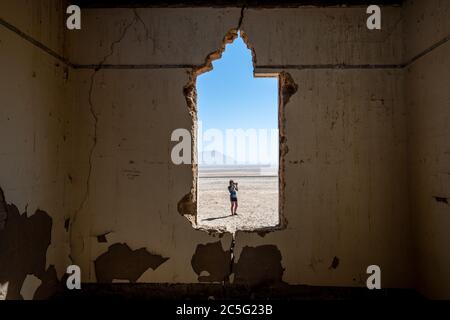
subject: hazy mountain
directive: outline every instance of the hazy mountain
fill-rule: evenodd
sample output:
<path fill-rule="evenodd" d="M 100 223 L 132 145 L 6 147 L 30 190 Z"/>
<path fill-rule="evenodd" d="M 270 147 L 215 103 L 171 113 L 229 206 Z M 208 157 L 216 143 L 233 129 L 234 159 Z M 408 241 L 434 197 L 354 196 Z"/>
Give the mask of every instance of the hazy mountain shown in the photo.
<path fill-rule="evenodd" d="M 213 150 L 209 151 L 205 151 L 198 153 L 198 163 L 200 166 L 215 165 L 234 165 L 236 164 L 236 160 L 234 158 L 227 156 L 216 150 Z"/>

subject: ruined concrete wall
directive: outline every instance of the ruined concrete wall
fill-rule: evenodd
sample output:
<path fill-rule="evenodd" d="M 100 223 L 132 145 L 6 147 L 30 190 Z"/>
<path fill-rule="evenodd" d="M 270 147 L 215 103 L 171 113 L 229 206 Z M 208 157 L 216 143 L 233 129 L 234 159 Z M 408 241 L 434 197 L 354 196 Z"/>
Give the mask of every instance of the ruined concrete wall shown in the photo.
<path fill-rule="evenodd" d="M 381 266 L 383 287 L 411 287 L 410 256 L 410 229 L 406 161 L 406 117 L 402 93 L 403 74 L 399 65 L 403 60 L 401 8 L 383 8 L 383 29 L 376 33 L 365 28 L 364 8 L 330 9 L 269 10 L 249 10 L 244 20 L 243 26 L 257 54 L 257 72 L 271 72 L 282 66 L 291 76 L 299 88 L 286 106 L 286 132 L 288 152 L 285 159 L 285 208 L 286 230 L 271 233 L 262 238 L 258 234 L 238 233 L 236 241 L 236 253 L 241 255 L 249 248 L 272 243 L 281 251 L 284 281 L 299 284 L 347 286 L 365 286 L 367 266 L 374 264 Z"/>
<path fill-rule="evenodd" d="M 383 7 L 383 30 L 374 32 L 366 29 L 364 7 L 276 9 L 201 8 L 193 9 L 83 9 L 82 31 L 64 31 L 64 2 L 55 0 L 35 1 L 1 1 L 0 6 L 0 94 L 3 103 L 0 112 L 0 283 L 10 281 L 9 298 L 45 298 L 51 293 L 69 263 L 81 265 L 83 281 L 113 282 L 118 281 L 167 283 L 226 282 L 245 284 L 280 283 L 340 286 L 365 286 L 367 265 L 376 264 L 382 268 L 382 287 L 417 287 L 429 297 L 450 298 L 450 256 L 444 246 L 450 242 L 448 231 L 449 192 L 448 144 L 449 60 L 450 8 L 447 0 L 409 1 L 402 7 Z M 207 56 L 222 46 L 225 33 L 241 26 L 255 52 L 256 73 L 281 73 L 292 84 L 280 100 L 286 102 L 284 118 L 284 197 L 281 205 L 286 228 L 265 234 L 239 232 L 233 242 L 229 233 L 220 237 L 193 229 L 189 221 L 178 212 L 196 206 L 179 200 L 188 198 L 192 185 L 192 167 L 172 165 L 170 135 L 175 128 L 190 128 L 192 121 L 182 88 L 192 80 L 192 70 L 204 64 Z"/>
<path fill-rule="evenodd" d="M 74 182 L 71 189 L 74 196 L 73 207 L 75 214 L 72 227 L 71 254 L 75 262 L 82 267 L 84 281 L 102 280 L 113 266 L 98 264 L 99 256 L 110 253 L 116 255 L 115 261 L 125 260 L 119 251 L 111 252 L 110 245 L 123 244 L 134 250 L 145 248 L 148 254 L 165 259 L 153 269 L 148 267 L 134 276 L 116 274 L 116 280 L 151 282 L 197 282 L 198 276 L 190 264 L 198 244 L 218 241 L 218 238 L 193 229 L 190 223 L 178 211 L 178 203 L 190 191 L 192 184 L 191 166 L 175 166 L 170 161 L 171 144 L 170 139 L 172 131 L 178 128 L 190 128 L 191 118 L 182 89 L 190 80 L 191 65 L 204 63 L 205 56 L 219 47 L 226 32 L 237 25 L 240 9 L 220 11 L 197 9 L 161 9 L 143 10 L 113 9 L 109 10 L 83 10 L 83 27 L 80 32 L 70 33 L 70 51 L 73 62 L 85 66 L 74 71 L 75 76 L 72 109 L 74 146 L 73 160 L 70 170 Z M 226 235 L 220 240 L 224 250 L 230 247 L 232 236 Z M 218 37 L 208 36 L 213 31 Z M 204 23 L 212 28 L 204 28 Z"/>
<path fill-rule="evenodd" d="M 99 70 L 93 77 L 94 70 L 78 71 L 77 76 L 81 85 L 77 90 L 76 110 L 74 120 L 76 132 L 73 136 L 75 141 L 74 158 L 69 172 L 73 178 L 72 194 L 76 196 L 73 207 L 75 213 L 71 238 L 71 254 L 75 262 L 82 267 L 84 280 L 93 281 L 107 271 L 95 268 L 98 257 L 106 252 L 112 244 L 123 243 L 134 250 L 145 248 L 151 254 L 169 259 L 154 271 L 150 269 L 144 275 L 138 274 L 139 281 L 154 282 L 196 282 L 197 276 L 189 265 L 197 244 L 218 240 L 202 232 L 193 230 L 190 223 L 177 210 L 178 202 L 191 190 L 192 174 L 188 166 L 176 166 L 170 163 L 170 135 L 173 129 L 182 127 L 189 128 L 190 119 L 182 89 L 189 79 L 186 70 L 170 69 L 166 70 Z M 224 247 L 230 247 L 230 235 L 224 238 Z M 97 119 L 97 134 L 94 128 L 95 121 L 91 112 L 95 112 Z M 117 256 L 118 261 L 126 261 L 127 257 Z"/>
<path fill-rule="evenodd" d="M 406 158 L 406 116 L 403 103 L 402 44 L 402 8 L 386 7 L 383 14 L 384 30 L 370 32 L 365 26 L 365 8 L 247 9 L 242 18 L 240 9 L 88 9 L 83 11 L 83 29 L 68 35 L 70 58 L 76 66 L 71 104 L 73 160 L 69 170 L 74 182 L 70 192 L 73 196 L 72 208 L 76 213 L 71 236 L 72 257 L 82 268 L 84 281 L 115 278 L 107 268 L 98 270 L 99 258 L 115 254 L 117 262 L 131 251 L 145 248 L 146 256 L 159 261 L 141 275 L 116 275 L 123 280 L 150 282 L 181 282 L 218 281 L 225 278 L 226 272 L 216 264 L 230 263 L 231 281 L 250 284 L 286 282 L 292 284 L 364 286 L 367 265 L 378 264 L 383 269 L 383 287 L 405 287 L 410 285 L 410 226 Z M 170 159 L 170 133 L 177 128 L 190 128 L 191 120 L 183 92 L 192 68 L 202 65 L 207 55 L 220 47 L 226 32 L 237 27 L 240 22 L 256 52 L 256 72 L 288 72 L 299 88 L 286 105 L 286 142 L 284 215 L 288 227 L 264 236 L 252 233 L 237 233 L 234 262 L 224 258 L 232 243 L 229 234 L 220 239 L 193 229 L 188 221 L 177 212 L 177 204 L 192 188 L 191 166 L 174 166 Z M 117 243 L 126 246 L 118 250 Z"/>
<path fill-rule="evenodd" d="M 64 227 L 65 217 L 64 203 L 66 179 L 65 149 L 67 145 L 65 139 L 66 118 L 64 101 L 68 69 L 64 62 L 56 57 L 63 55 L 64 35 L 63 19 L 64 7 L 61 1 L 1 1 L 0 6 L 0 94 L 1 98 L 0 119 L 0 218 L 0 284 L 9 281 L 8 299 L 33 298 L 44 298 L 51 294 L 52 288 L 63 274 L 68 263 L 67 233 Z"/>
<path fill-rule="evenodd" d="M 408 1 L 405 5 L 405 52 L 409 60 L 415 60 L 405 71 L 405 94 L 408 113 L 409 163 L 411 209 L 414 222 L 415 257 L 414 262 L 417 266 L 417 285 L 422 293 L 432 298 L 450 298 L 450 253 L 448 249 L 450 242 L 449 228 L 450 224 L 450 131 L 449 127 L 450 119 L 450 72 L 450 2 L 443 0 L 432 1 Z"/>

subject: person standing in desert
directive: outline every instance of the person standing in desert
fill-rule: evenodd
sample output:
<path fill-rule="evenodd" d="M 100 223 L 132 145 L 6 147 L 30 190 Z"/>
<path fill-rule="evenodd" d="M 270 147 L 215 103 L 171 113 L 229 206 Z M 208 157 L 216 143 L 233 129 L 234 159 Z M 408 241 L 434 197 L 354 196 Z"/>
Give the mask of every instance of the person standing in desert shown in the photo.
<path fill-rule="evenodd" d="M 231 215 L 237 215 L 238 200 L 237 199 L 238 184 L 236 181 L 236 183 L 232 180 L 230 180 L 229 183 L 228 190 L 230 194 L 231 210 Z"/>

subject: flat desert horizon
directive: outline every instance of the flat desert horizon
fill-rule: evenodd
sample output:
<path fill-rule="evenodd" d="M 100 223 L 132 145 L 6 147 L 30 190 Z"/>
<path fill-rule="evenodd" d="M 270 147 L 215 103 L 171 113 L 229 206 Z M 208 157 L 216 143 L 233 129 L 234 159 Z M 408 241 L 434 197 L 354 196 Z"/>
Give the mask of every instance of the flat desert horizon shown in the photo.
<path fill-rule="evenodd" d="M 218 229 L 233 233 L 239 230 L 253 230 L 276 226 L 279 224 L 278 201 L 278 167 L 262 166 L 199 166 L 198 191 L 198 204 L 197 223 L 198 227 L 208 229 Z M 229 179 L 238 183 L 238 204 L 237 215 L 231 217 L 230 202 L 228 189 Z"/>

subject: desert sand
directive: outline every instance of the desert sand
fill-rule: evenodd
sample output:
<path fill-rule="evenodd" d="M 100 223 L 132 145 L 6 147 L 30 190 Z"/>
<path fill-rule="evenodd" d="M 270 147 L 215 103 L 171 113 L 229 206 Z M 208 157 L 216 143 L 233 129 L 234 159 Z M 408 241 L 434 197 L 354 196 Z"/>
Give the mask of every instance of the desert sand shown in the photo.
<path fill-rule="evenodd" d="M 198 208 L 197 223 L 199 227 L 209 229 L 219 229 L 233 233 L 238 230 L 252 230 L 275 226 L 279 224 L 278 205 L 278 176 L 228 176 L 224 177 L 210 176 L 205 177 L 200 176 L 198 182 Z M 238 199 L 238 207 L 236 216 L 231 216 L 229 195 L 228 188 L 230 178 L 239 184 Z"/>

